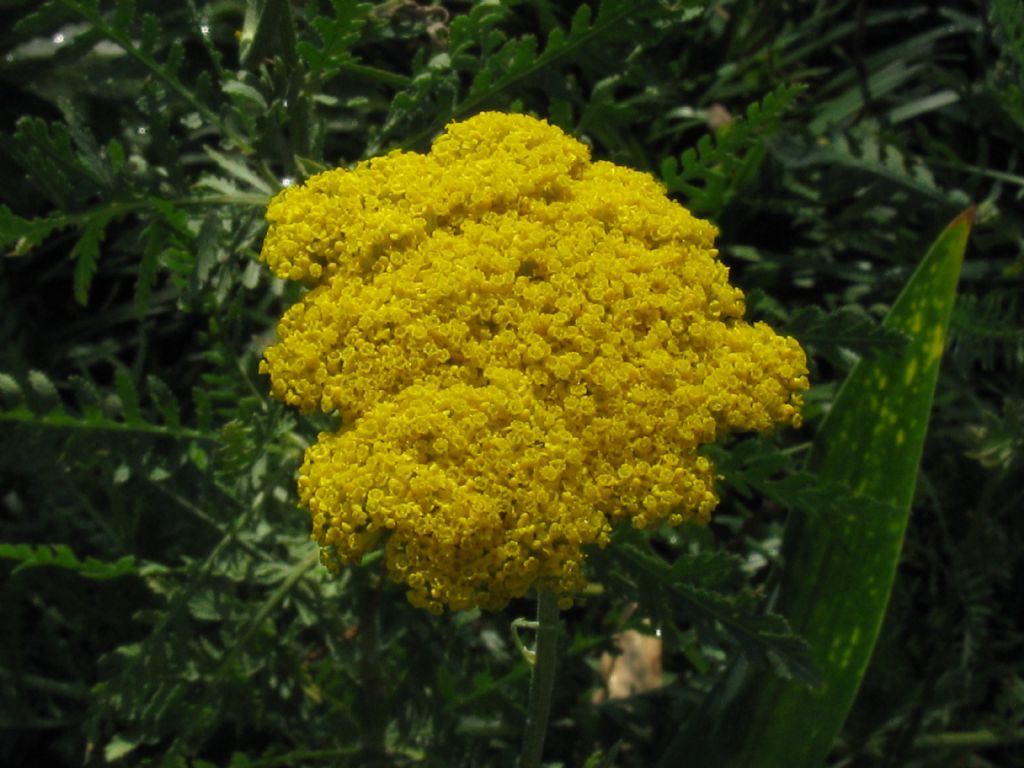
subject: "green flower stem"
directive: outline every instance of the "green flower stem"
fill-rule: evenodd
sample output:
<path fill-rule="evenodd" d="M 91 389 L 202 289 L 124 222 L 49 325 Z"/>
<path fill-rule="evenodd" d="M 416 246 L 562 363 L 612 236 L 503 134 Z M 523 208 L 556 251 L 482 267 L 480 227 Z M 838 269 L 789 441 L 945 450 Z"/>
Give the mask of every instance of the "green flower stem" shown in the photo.
<path fill-rule="evenodd" d="M 368 575 L 368 580 L 361 587 L 359 630 L 359 671 L 361 722 L 363 752 L 360 765 L 371 767 L 388 765 L 386 745 L 386 729 L 388 718 L 384 681 L 381 675 L 381 652 L 379 628 L 379 619 L 381 592 L 379 584 L 373 575 Z"/>
<path fill-rule="evenodd" d="M 535 652 L 530 688 L 528 717 L 519 764 L 519 768 L 536 768 L 540 766 L 551 706 L 551 700 L 555 677 L 559 611 L 557 596 L 548 590 L 538 594 L 538 606 Z"/>
<path fill-rule="evenodd" d="M 983 730 L 968 732 L 952 732 L 923 735 L 914 740 L 914 749 L 975 749 L 986 748 L 1024 742 L 1024 727 L 1011 730 L 1003 731 Z"/>

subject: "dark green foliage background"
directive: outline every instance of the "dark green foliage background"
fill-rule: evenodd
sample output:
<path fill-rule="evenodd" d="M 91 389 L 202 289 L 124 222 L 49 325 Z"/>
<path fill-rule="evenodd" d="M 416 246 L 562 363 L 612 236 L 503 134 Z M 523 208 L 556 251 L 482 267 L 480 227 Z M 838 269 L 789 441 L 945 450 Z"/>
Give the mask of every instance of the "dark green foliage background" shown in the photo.
<path fill-rule="evenodd" d="M 436 618 L 411 608 L 373 560 L 334 580 L 318 567 L 304 512 L 295 508 L 294 476 L 304 448 L 331 419 L 304 419 L 270 399 L 256 366 L 282 309 L 299 295 L 258 264 L 265 203 L 285 183 L 396 148 L 423 150 L 447 121 L 488 109 L 531 111 L 590 143 L 594 155 L 658 175 L 681 202 L 721 226 L 720 252 L 749 298 L 749 314 L 800 338 L 813 358 L 806 429 L 711 449 L 723 474 L 721 508 L 710 528 L 620 535 L 617 545 L 591 558 L 592 589 L 567 613 L 547 759 L 561 765 L 650 766 L 737 653 L 804 681 L 815 677 L 800 643 L 760 599 L 789 506 L 837 515 L 846 508 L 799 469 L 815 427 L 854 361 L 903 342 L 877 324 L 940 228 L 970 204 L 979 206 L 895 593 L 876 657 L 830 764 L 895 766 L 1024 765 L 1024 535 L 1024 299 L 1024 8 L 1015 0 L 934 3 L 605 1 L 598 7 L 538 0 L 387 2 L 0 0 L 0 175 L 0 302 L 0 764 L 228 766 L 368 765 L 503 766 L 515 763 L 529 671 L 511 643 L 510 620 L 533 612 L 526 600 L 499 614 L 461 613 Z M 667 686 L 625 702 L 593 704 L 599 655 L 627 627 L 662 631 Z"/>

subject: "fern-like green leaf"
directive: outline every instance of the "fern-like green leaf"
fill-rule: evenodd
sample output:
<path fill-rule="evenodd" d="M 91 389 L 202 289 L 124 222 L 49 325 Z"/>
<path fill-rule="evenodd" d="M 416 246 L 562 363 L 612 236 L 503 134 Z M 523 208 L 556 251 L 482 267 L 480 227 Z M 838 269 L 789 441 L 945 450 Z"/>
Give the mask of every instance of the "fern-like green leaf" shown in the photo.
<path fill-rule="evenodd" d="M 75 263 L 73 286 L 75 298 L 84 307 L 88 302 L 90 289 L 93 277 L 96 271 L 100 253 L 100 244 L 105 236 L 105 231 L 108 221 L 107 216 L 99 215 L 89 219 L 71 253 L 71 257 Z"/>
<path fill-rule="evenodd" d="M 700 215 L 715 217 L 741 185 L 743 178 L 751 173 L 760 161 L 764 144 L 780 127 L 783 116 L 790 110 L 805 87 L 798 84 L 782 84 L 760 101 L 748 106 L 745 119 L 733 120 L 718 130 L 715 134 L 702 137 L 695 146 L 684 151 L 678 160 L 673 157 L 664 158 L 661 165 L 661 177 L 668 191 L 683 195 L 689 208 Z"/>
<path fill-rule="evenodd" d="M 826 142 L 818 141 L 814 143 L 799 141 L 791 148 L 783 148 L 779 155 L 784 164 L 792 168 L 805 168 L 820 166 L 834 174 L 839 167 L 851 173 L 850 185 L 857 181 L 882 184 L 888 187 L 907 190 L 926 199 L 950 206 L 963 206 L 971 201 L 963 191 L 942 189 L 937 184 L 928 165 L 920 158 L 909 155 L 891 144 L 880 140 L 877 127 L 865 124 L 855 136 L 838 134 L 832 137 Z"/>
<path fill-rule="evenodd" d="M 123 367 L 118 367 L 115 372 L 115 383 L 122 407 L 126 423 L 131 424 L 137 424 L 143 421 L 137 389 L 130 371 Z"/>
<path fill-rule="evenodd" d="M 113 28 L 123 32 L 128 32 L 135 17 L 136 8 L 136 4 L 135 0 L 117 0 L 117 6 L 112 18 L 112 24 Z"/>
<path fill-rule="evenodd" d="M 154 404 L 168 426 L 176 429 L 181 427 L 180 406 L 176 398 L 166 383 L 156 376 L 152 374 L 147 377 L 149 393 Z"/>
<path fill-rule="evenodd" d="M 853 516 L 866 520 L 880 520 L 892 515 L 896 510 L 893 505 L 868 495 L 851 498 L 847 487 L 825 481 L 810 472 L 797 472 L 780 479 L 753 478 L 750 483 L 754 491 L 788 509 L 796 509 L 815 520 L 839 520 Z"/>
<path fill-rule="evenodd" d="M 666 611 L 674 616 L 684 616 L 704 631 L 714 627 L 723 631 L 751 658 L 787 679 L 794 679 L 806 684 L 815 684 L 819 679 L 806 645 L 789 627 L 785 619 L 776 614 L 765 612 L 763 602 L 747 591 L 739 594 L 714 591 L 707 586 L 726 577 L 738 562 L 731 556 L 710 555 L 695 559 L 689 557 L 671 564 L 653 554 L 646 545 L 620 537 L 612 556 L 622 560 L 626 567 L 619 570 L 619 578 L 627 578 L 635 583 L 625 588 L 634 593 L 642 608 L 649 607 L 650 613 L 658 613 L 658 603 L 670 608 Z"/>
<path fill-rule="evenodd" d="M 986 370 L 994 370 L 1000 363 L 1010 367 L 1021 360 L 1024 353 L 1024 302 L 1020 298 L 1020 291 L 1011 288 L 1010 290 L 993 290 L 981 296 L 965 295 L 959 297 L 952 319 L 951 353 L 961 364 L 968 366 L 978 363 Z"/>
<path fill-rule="evenodd" d="M 976 460 L 984 467 L 1003 470 L 1009 476 L 1014 467 L 1019 466 L 1024 460 L 1024 400 L 1020 396 L 1008 398 L 1003 404 L 1002 413 L 998 415 L 993 411 L 987 410 L 982 413 L 981 423 L 972 427 L 969 432 L 972 445 L 967 455 Z"/>
<path fill-rule="evenodd" d="M 297 50 L 315 78 L 325 79 L 355 60 L 350 48 L 358 41 L 368 13 L 372 10 L 372 5 L 351 0 L 331 0 L 334 12 L 333 18 L 318 16 L 312 20 L 311 25 L 321 40 L 320 46 L 304 41 L 298 43 Z"/>
<path fill-rule="evenodd" d="M 743 564 L 742 558 L 727 552 L 715 550 L 701 550 L 694 554 L 684 554 L 678 557 L 670 567 L 671 574 L 678 583 L 686 583 L 706 589 L 717 585 L 739 573 Z"/>
<path fill-rule="evenodd" d="M 269 107 L 266 99 L 262 93 L 256 88 L 240 80 L 234 79 L 225 82 L 222 86 L 223 92 L 228 94 L 261 110 L 266 111 Z"/>
<path fill-rule="evenodd" d="M 17 409 L 23 406 L 24 398 L 21 385 L 14 376 L 0 371 L 0 395 L 4 409 L 11 410 Z"/>
<path fill-rule="evenodd" d="M 11 147 L 11 153 L 28 174 L 31 182 L 53 203 L 61 210 L 71 210 L 89 194 L 102 183 L 81 160 L 73 148 L 73 143 L 67 126 L 60 123 L 50 123 L 34 116 L 19 119 Z"/>
<path fill-rule="evenodd" d="M 897 329 L 884 326 L 859 309 L 852 307 L 844 307 L 829 313 L 820 308 L 812 306 L 802 308 L 793 314 L 780 330 L 797 338 L 803 345 L 814 349 L 835 362 L 839 359 L 841 350 L 849 350 L 860 356 L 869 356 L 883 352 L 898 352 L 908 341 L 907 336 Z"/>
<path fill-rule="evenodd" d="M 71 548 L 64 544 L 35 546 L 24 544 L 0 543 L 0 558 L 19 561 L 11 573 L 15 574 L 34 567 L 55 567 L 78 572 L 83 577 L 95 580 L 107 580 L 138 572 L 134 556 L 124 556 L 113 562 L 106 562 L 90 557 L 81 561 Z"/>
<path fill-rule="evenodd" d="M 203 148 L 209 158 L 219 167 L 230 176 L 246 184 L 249 191 L 256 191 L 269 196 L 275 191 L 258 173 L 249 167 L 244 159 L 229 156 L 208 146 Z"/>
<path fill-rule="evenodd" d="M 168 49 L 166 58 L 163 65 L 165 72 L 170 76 L 176 78 L 184 60 L 185 56 L 185 50 L 181 40 L 174 40 Z"/>
<path fill-rule="evenodd" d="M 57 388 L 49 377 L 40 370 L 31 370 L 28 374 L 28 383 L 34 399 L 33 407 L 39 413 L 51 413 L 61 409 L 61 401 Z"/>
<path fill-rule="evenodd" d="M 45 35 L 55 28 L 68 21 L 68 13 L 58 0 L 50 0 L 41 3 L 29 13 L 21 17 L 14 26 L 15 32 L 28 38 Z"/>
<path fill-rule="evenodd" d="M 147 226 L 144 232 L 144 243 L 135 286 L 135 306 L 137 314 L 142 317 L 148 312 L 152 290 L 155 283 L 160 265 L 159 258 L 164 249 L 165 245 L 163 238 L 158 238 L 155 233 L 163 233 L 165 228 L 155 221 Z"/>
<path fill-rule="evenodd" d="M 492 104 L 501 96 L 563 60 L 571 57 L 586 46 L 598 44 L 603 37 L 621 32 L 621 27 L 630 17 L 640 13 L 653 4 L 651 0 L 603 0 L 594 19 L 589 6 L 583 5 L 575 12 L 568 33 L 557 26 L 549 34 L 542 49 L 535 36 L 529 35 L 507 40 L 485 58 L 483 66 L 479 68 L 480 57 L 470 55 L 470 50 L 484 40 L 487 47 L 495 45 L 500 38 L 488 33 L 507 13 L 500 3 L 481 3 L 468 14 L 453 21 L 450 30 L 452 44 L 447 58 L 441 60 L 437 78 L 426 80 L 419 88 L 415 79 L 412 85 L 413 92 L 394 102 L 387 124 L 393 126 L 404 121 L 404 112 L 420 108 L 428 94 L 423 86 L 429 88 L 446 78 L 450 82 L 458 82 L 458 72 L 464 68 L 478 67 L 472 74 L 471 86 L 465 97 L 433 118 L 428 127 L 414 134 L 402 143 L 409 148 L 422 147 L 449 120 L 474 114 Z"/>
<path fill-rule="evenodd" d="M 5 206 L 0 205 L 0 249 L 6 249 L 10 246 L 15 246 L 8 252 L 13 256 L 24 256 L 54 233 L 74 224 L 74 219 L 64 215 L 56 215 L 44 218 L 26 219 L 16 215 Z"/>
<path fill-rule="evenodd" d="M 109 415 L 107 398 L 92 381 L 81 376 L 71 377 L 68 383 L 78 402 L 67 404 L 54 382 L 43 371 L 33 370 L 23 377 L 0 371 L 0 423 L 11 425 L 29 425 L 35 428 L 147 435 L 179 439 L 212 441 L 218 438 L 209 431 L 212 424 L 211 407 L 201 394 L 195 394 L 202 429 L 192 429 L 182 426 L 179 405 L 167 386 L 153 377 L 148 378 L 149 391 L 153 404 L 162 417 L 163 424 L 145 420 L 136 387 L 127 368 L 120 367 L 115 374 L 115 384 L 120 404 L 120 414 Z M 68 410 L 75 404 L 77 409 Z"/>

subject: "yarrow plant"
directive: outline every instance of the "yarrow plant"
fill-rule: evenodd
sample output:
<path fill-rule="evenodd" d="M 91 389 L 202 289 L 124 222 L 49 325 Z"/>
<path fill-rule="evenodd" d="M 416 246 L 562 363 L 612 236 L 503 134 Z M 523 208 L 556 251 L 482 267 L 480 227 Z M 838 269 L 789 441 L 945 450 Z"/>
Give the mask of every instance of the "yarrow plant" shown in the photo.
<path fill-rule="evenodd" d="M 478 606 L 496 609 L 536 588 L 568 599 L 584 585 L 583 547 L 607 545 L 615 522 L 626 520 L 638 528 L 708 519 L 717 502 L 714 465 L 698 450 L 731 430 L 767 430 L 778 424 L 800 425 L 801 391 L 808 386 L 805 354 L 797 342 L 760 323 L 745 323 L 743 292 L 733 287 L 713 245 L 717 230 L 670 199 L 651 176 L 591 158 L 587 147 L 546 122 L 522 115 L 485 113 L 449 125 L 427 154 L 399 152 L 318 175 L 275 196 L 266 214 L 270 225 L 261 256 L 277 276 L 309 285 L 304 298 L 285 313 L 261 365 L 276 397 L 302 410 L 341 414 L 339 430 L 323 433 L 307 451 L 297 484 L 325 565 L 333 571 L 382 546 L 390 576 L 406 585 L 411 603 L 435 612 Z"/>

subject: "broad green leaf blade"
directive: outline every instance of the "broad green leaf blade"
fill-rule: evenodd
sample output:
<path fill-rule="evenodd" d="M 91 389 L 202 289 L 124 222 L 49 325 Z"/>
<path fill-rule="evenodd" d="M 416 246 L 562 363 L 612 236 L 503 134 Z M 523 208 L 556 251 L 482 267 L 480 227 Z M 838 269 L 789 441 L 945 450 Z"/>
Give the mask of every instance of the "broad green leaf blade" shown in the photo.
<path fill-rule="evenodd" d="M 866 671 L 885 613 L 900 556 L 941 359 L 974 209 L 956 218 L 937 239 L 889 312 L 884 326 L 908 335 L 910 342 L 897 353 L 881 354 L 860 362 L 846 380 L 816 438 L 808 466 L 826 486 L 844 488 L 853 500 L 864 500 L 861 514 L 830 515 L 791 510 L 787 524 L 775 608 L 808 641 L 824 683 L 812 690 L 739 662 L 715 690 L 707 707 L 696 715 L 670 748 L 661 765 L 715 765 L 799 768 L 821 767 L 845 719 Z"/>

